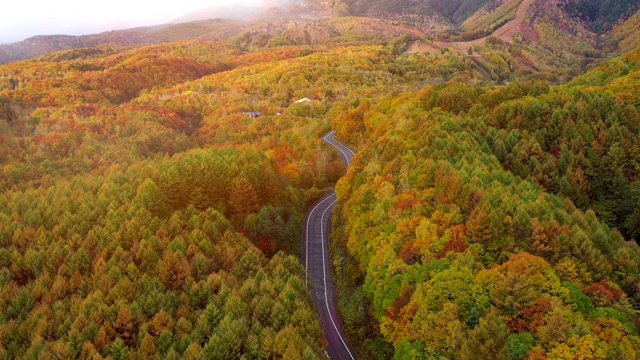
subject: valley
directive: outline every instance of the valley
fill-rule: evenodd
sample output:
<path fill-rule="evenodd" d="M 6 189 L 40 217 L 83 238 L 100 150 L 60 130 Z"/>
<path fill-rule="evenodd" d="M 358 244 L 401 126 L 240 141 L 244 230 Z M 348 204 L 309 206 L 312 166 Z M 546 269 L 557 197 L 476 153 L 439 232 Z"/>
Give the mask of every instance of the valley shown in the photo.
<path fill-rule="evenodd" d="M 213 19 L 78 37 L 40 37 L 0 48 L 0 143 L 0 358 L 49 359 L 391 359 L 632 359 L 640 357 L 640 85 L 639 13 L 634 3 L 618 0 L 606 14 L 587 0 L 548 1 L 538 0 L 423 2 L 346 0 L 297 2 L 250 20 Z"/>

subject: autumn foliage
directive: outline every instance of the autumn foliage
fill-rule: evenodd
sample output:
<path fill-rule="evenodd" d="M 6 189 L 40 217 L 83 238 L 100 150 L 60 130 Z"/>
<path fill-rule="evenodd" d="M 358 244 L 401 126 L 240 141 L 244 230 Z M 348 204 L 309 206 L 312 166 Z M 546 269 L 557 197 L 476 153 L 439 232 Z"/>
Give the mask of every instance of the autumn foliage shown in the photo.
<path fill-rule="evenodd" d="M 597 358 L 632 358 L 639 356 L 640 250 L 627 242 L 639 239 L 638 146 L 638 51 L 616 58 L 567 84 L 553 87 L 542 81 L 516 82 L 507 86 L 480 86 L 484 77 L 465 55 L 445 50 L 432 54 L 403 54 L 407 38 L 362 45 L 368 37 L 341 38 L 341 42 L 312 48 L 287 44 L 301 29 L 292 27 L 288 35 L 269 40 L 271 50 L 251 51 L 261 39 L 247 33 L 226 44 L 199 40 L 132 48 L 112 46 L 65 52 L 0 67 L 0 358 L 87 359 L 323 358 L 324 341 L 300 264 L 302 219 L 307 205 L 336 184 L 339 201 L 333 223 L 332 260 L 342 296 L 339 303 L 351 340 L 361 357 L 486 359 Z M 337 154 L 320 140 L 331 127 L 358 152 L 347 173 Z M 242 112 L 262 112 L 256 119 Z M 295 105 L 304 96 L 313 101 Z"/>
<path fill-rule="evenodd" d="M 636 286 L 640 275 L 640 252 L 634 240 L 638 240 L 637 221 L 638 136 L 639 132 L 637 73 L 638 50 L 554 89 L 535 81 L 488 89 L 460 83 L 442 84 L 412 93 L 398 94 L 364 108 L 355 102 L 333 121 L 343 139 L 355 145 L 363 143 L 348 174 L 337 183 L 340 217 L 334 221 L 336 249 L 350 260 L 343 262 L 341 285 L 359 284 L 346 292 L 358 297 L 370 316 L 358 315 L 357 309 L 345 300 L 342 305 L 354 330 L 375 337 L 377 324 L 381 337 L 362 346 L 373 354 L 382 349 L 400 358 L 514 359 L 577 358 L 633 358 L 640 353 L 636 310 L 640 300 Z M 358 128 L 363 141 L 352 130 Z M 622 66 L 630 72 L 614 70 Z"/>

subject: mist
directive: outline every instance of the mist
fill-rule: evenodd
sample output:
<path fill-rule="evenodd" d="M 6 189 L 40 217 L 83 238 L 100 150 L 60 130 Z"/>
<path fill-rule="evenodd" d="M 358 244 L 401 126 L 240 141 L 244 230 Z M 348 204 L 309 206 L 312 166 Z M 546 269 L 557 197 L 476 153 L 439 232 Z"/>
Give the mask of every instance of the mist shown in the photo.
<path fill-rule="evenodd" d="M 266 8 L 291 4 L 300 0 L 194 0 L 186 2 L 174 1 L 152 0 L 113 0 L 108 3 L 96 3 L 74 0 L 61 0 L 54 2 L 38 0 L 27 2 L 13 2 L 3 6 L 3 19 L 0 23 L 0 44 L 6 44 L 21 41 L 27 38 L 38 35 L 85 35 L 136 27 L 165 24 L 185 16 L 216 7 L 232 7 L 236 5 L 254 8 Z"/>

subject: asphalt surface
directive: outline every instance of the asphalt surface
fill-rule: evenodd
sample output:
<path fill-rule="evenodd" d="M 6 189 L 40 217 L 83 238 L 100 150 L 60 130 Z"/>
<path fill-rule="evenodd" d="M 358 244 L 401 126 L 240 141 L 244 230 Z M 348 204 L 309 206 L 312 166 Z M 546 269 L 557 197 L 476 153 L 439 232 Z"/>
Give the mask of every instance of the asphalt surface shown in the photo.
<path fill-rule="evenodd" d="M 329 219 L 334 206 L 338 200 L 334 191 L 315 204 L 307 214 L 304 224 L 306 237 L 305 242 L 305 251 L 302 258 L 307 271 L 307 285 L 310 287 L 328 344 L 327 353 L 330 359 L 356 360 L 355 354 L 348 344 L 342 328 L 341 318 L 336 307 L 335 292 L 335 285 L 331 277 L 332 258 L 329 253 Z M 334 139 L 335 132 L 331 131 L 323 137 L 324 141 L 338 149 L 341 159 L 348 167 L 355 152 Z"/>

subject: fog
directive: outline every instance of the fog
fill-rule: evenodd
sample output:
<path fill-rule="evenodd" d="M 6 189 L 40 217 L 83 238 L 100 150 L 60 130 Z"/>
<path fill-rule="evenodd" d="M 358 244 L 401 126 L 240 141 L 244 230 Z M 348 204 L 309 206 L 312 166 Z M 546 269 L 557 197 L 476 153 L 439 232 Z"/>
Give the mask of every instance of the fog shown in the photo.
<path fill-rule="evenodd" d="M 35 35 L 51 35 L 55 34 L 74 35 L 83 35 L 134 27 L 163 24 L 187 14 L 209 7 L 231 5 L 236 4 L 254 6 L 276 6 L 281 4 L 284 0 L 185 0 L 181 1 L 151 0 L 112 0 L 108 2 L 94 2 L 74 0 L 60 0 L 54 1 L 48 0 L 22 1 L 18 0 L 3 4 L 2 19 L 0 23 L 0 43 L 10 43 L 20 41 Z"/>

